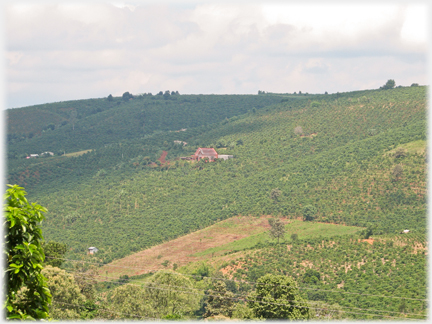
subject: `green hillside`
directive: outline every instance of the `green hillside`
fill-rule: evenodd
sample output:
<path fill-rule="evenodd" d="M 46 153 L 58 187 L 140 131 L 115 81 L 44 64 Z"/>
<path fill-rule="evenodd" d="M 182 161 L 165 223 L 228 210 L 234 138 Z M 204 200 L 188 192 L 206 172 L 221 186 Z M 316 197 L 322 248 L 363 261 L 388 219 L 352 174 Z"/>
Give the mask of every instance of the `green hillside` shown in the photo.
<path fill-rule="evenodd" d="M 203 291 L 211 287 L 210 280 L 201 280 L 203 276 L 222 276 L 230 290 L 242 298 L 254 290 L 256 280 L 266 274 L 281 274 L 294 277 L 309 305 L 334 305 L 340 317 L 348 319 L 420 319 L 427 313 L 426 295 L 427 215 L 426 194 L 427 148 L 426 125 L 427 87 L 401 87 L 389 90 L 371 90 L 328 95 L 308 95 L 268 94 L 236 96 L 196 95 L 143 95 L 132 98 L 94 99 L 41 105 L 8 111 L 8 182 L 23 185 L 29 193 L 29 199 L 49 208 L 43 226 L 44 239 L 66 243 L 68 247 L 63 268 L 76 272 L 75 260 L 101 265 L 98 277 L 103 291 L 125 283 L 116 282 L 118 275 L 128 273 L 140 274 L 133 281 L 140 284 L 154 278 L 148 271 L 169 268 L 190 277 L 190 286 Z M 219 154 L 233 155 L 234 159 L 193 162 L 178 159 L 193 154 L 198 147 L 214 147 Z M 267 216 L 283 217 L 287 233 L 278 244 L 267 235 Z M 53 151 L 56 156 L 26 159 L 26 154 Z M 105 307 L 116 309 L 110 290 L 103 298 Z M 202 317 L 205 298 L 200 303 L 193 316 Z M 172 244 L 188 246 L 184 251 L 168 250 Z M 94 255 L 86 255 L 89 246 L 96 246 L 100 251 Z M 313 222 L 303 221 L 309 209 Z M 205 248 L 200 241 L 204 239 L 210 245 Z M 405 228 L 411 231 L 406 235 L 400 234 Z M 188 142 L 185 146 L 174 141 Z"/>
<path fill-rule="evenodd" d="M 93 99 L 62 102 L 7 110 L 7 116 L 8 154 L 9 158 L 16 158 L 26 154 L 49 151 L 57 153 L 65 151 L 69 152 L 102 147 L 106 145 L 132 139 L 142 139 L 156 132 L 174 131 L 201 126 L 207 126 L 219 121 L 270 105 L 281 101 L 281 96 L 273 95 L 263 95 L 259 96 L 247 95 L 171 95 L 167 97 L 158 95 L 140 95 L 125 101 L 123 98 L 103 99 Z"/>
<path fill-rule="evenodd" d="M 373 314 L 395 316 L 401 311 L 401 304 L 405 305 L 404 313 L 413 318 L 423 319 L 427 306 L 425 300 L 427 296 L 426 290 L 427 264 L 425 252 L 426 246 L 424 236 L 404 236 L 400 235 L 389 238 L 372 240 L 371 244 L 350 236 L 329 237 L 321 236 L 290 242 L 287 250 L 287 244 L 273 245 L 257 250 L 253 250 L 227 264 L 223 265 L 229 276 L 235 280 L 240 281 L 253 282 L 263 275 L 269 273 L 290 275 L 294 277 L 310 301 L 322 301 L 328 304 L 337 304 L 346 308 L 349 317 L 353 319 L 361 319 L 366 317 L 357 310 Z M 308 280 L 307 273 L 314 273 L 314 279 Z"/>
<path fill-rule="evenodd" d="M 107 262 L 210 225 L 220 220 L 237 215 L 281 215 L 291 218 L 301 217 L 304 205 L 313 205 L 317 208 L 316 220 L 356 226 L 374 225 L 376 233 L 396 233 L 407 227 L 423 234 L 426 227 L 426 195 L 425 156 L 424 152 L 426 136 L 426 87 L 412 87 L 381 91 L 354 92 L 342 95 L 314 96 L 313 100 L 307 99 L 286 98 L 284 102 L 215 123 L 210 127 L 193 128 L 185 132 L 166 132 L 163 138 L 151 136 L 97 149 L 89 153 L 73 158 L 57 157 L 24 161 L 26 168 L 10 167 L 10 181 L 27 184 L 31 196 L 50 209 L 44 227 L 47 238 L 67 243 L 71 249 L 69 257 L 81 257 L 88 246 L 97 246 L 100 250 L 98 257 Z M 194 163 L 172 160 L 177 156 L 193 154 L 197 146 L 215 146 L 219 153 L 233 154 L 235 159 L 214 163 Z M 163 149 L 167 150 L 169 163 L 159 166 L 148 163 L 155 160 Z M 399 147 L 404 148 L 411 145 L 419 148 L 396 157 L 394 153 Z M 173 145 L 172 141 L 179 138 L 189 143 L 185 147 Z M 270 192 L 278 187 L 282 194 L 275 199 L 270 199 Z M 396 165 L 401 165 L 400 175 L 393 175 Z M 300 125 L 303 133 L 295 134 L 294 129 Z"/>

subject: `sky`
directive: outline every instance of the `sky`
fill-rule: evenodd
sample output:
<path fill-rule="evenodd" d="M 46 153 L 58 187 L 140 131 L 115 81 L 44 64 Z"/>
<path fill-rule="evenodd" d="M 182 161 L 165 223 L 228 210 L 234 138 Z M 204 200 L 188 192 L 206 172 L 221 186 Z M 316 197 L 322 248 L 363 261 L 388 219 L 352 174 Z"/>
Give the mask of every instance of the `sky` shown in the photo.
<path fill-rule="evenodd" d="M 427 23 L 429 8 L 426 2 L 338 2 L 182 1 L 175 2 L 165 1 L 97 1 L 81 3 L 75 1 L 51 2 L 9 1 L 2 7 L 5 50 L 4 79 L 5 108 L 14 108 L 51 102 L 122 95 L 126 91 L 135 94 L 170 90 L 185 94 L 256 94 L 259 90 L 268 92 L 291 93 L 300 91 L 311 93 L 330 93 L 379 88 L 389 79 L 395 79 L 396 85 L 409 86 L 413 83 L 428 84 L 427 61 L 428 44 Z"/>

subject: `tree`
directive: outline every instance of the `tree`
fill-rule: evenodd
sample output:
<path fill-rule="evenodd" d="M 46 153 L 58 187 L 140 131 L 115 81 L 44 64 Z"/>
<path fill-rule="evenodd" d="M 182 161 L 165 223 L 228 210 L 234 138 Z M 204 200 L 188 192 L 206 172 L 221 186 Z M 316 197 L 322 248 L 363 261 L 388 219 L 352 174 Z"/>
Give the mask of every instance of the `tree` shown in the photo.
<path fill-rule="evenodd" d="M 383 86 L 379 88 L 385 90 L 389 89 L 393 89 L 395 86 L 395 81 L 393 79 L 389 79 L 384 86 Z"/>
<path fill-rule="evenodd" d="M 109 102 L 110 100 L 110 102 L 114 100 L 112 95 L 110 94 L 107 98 Z"/>
<path fill-rule="evenodd" d="M 128 101 L 129 99 L 133 98 L 133 95 L 128 92 L 124 92 L 126 93 L 123 93 L 122 97 L 124 101 Z"/>
<path fill-rule="evenodd" d="M 171 315 L 186 315 L 191 313 L 199 308 L 199 302 L 203 294 L 199 293 L 199 291 L 193 290 L 194 287 L 192 281 L 188 278 L 171 270 L 166 270 L 158 272 L 147 281 L 144 285 L 146 299 L 150 306 L 152 311 L 151 317 L 161 318 L 162 316 Z"/>
<path fill-rule="evenodd" d="M 210 269 L 206 263 L 202 263 L 199 267 L 192 272 L 192 275 L 195 276 L 195 280 L 199 281 L 203 279 L 204 277 L 208 277 L 210 274 Z"/>
<path fill-rule="evenodd" d="M 399 180 L 403 173 L 403 169 L 401 165 L 399 164 L 397 165 L 393 168 L 392 173 L 393 178 L 395 181 Z"/>
<path fill-rule="evenodd" d="M 270 198 L 276 203 L 278 201 L 278 197 L 282 194 L 282 191 L 280 189 L 276 188 L 274 189 L 272 189 L 270 193 Z"/>
<path fill-rule="evenodd" d="M 303 212 L 304 220 L 307 221 L 313 221 L 315 217 L 314 217 L 317 211 L 315 207 L 311 205 L 307 205 L 303 208 Z"/>
<path fill-rule="evenodd" d="M 152 312 L 150 304 L 147 302 L 147 298 L 145 290 L 141 287 L 134 285 L 126 284 L 114 289 L 109 304 L 106 306 L 109 314 L 111 314 L 111 319 L 144 319 L 147 317 L 151 317 Z"/>
<path fill-rule="evenodd" d="M 412 82 L 411 87 L 417 87 L 420 85 L 417 83 L 413 83 Z"/>
<path fill-rule="evenodd" d="M 273 238 L 277 238 L 279 244 L 279 239 L 284 237 L 286 230 L 285 232 L 285 227 L 281 220 L 279 219 L 270 218 L 268 221 L 271 227 L 269 231 L 270 236 Z"/>
<path fill-rule="evenodd" d="M 310 312 L 305 300 L 300 295 L 300 293 L 296 283 L 292 278 L 286 276 L 267 274 L 257 280 L 256 291 L 251 294 L 248 299 L 248 305 L 253 311 L 255 316 L 259 318 L 272 319 L 288 319 L 293 320 L 310 319 Z"/>
<path fill-rule="evenodd" d="M 35 203 L 30 204 L 25 197 L 26 193 L 23 188 L 16 185 L 6 185 L 10 188 L 6 191 L 4 198 L 6 202 L 4 206 L 6 233 L 5 239 L 6 259 L 6 289 L 7 293 L 5 306 L 7 319 L 47 319 L 49 316 L 49 307 L 52 297 L 48 287 L 46 279 L 41 272 L 43 268 L 42 265 L 45 257 L 42 245 L 43 239 L 42 233 L 40 225 L 44 218 L 43 214 L 47 209 Z"/>
<path fill-rule="evenodd" d="M 319 282 L 320 280 L 320 274 L 318 271 L 311 269 L 307 269 L 304 275 L 303 276 L 303 282 L 309 284 L 315 284 Z"/>
<path fill-rule="evenodd" d="M 213 283 L 213 289 L 208 291 L 209 295 L 206 307 L 206 310 L 203 316 L 204 318 L 212 316 L 221 315 L 228 316 L 226 317 L 231 317 L 233 313 L 234 309 L 234 294 L 227 289 L 225 282 L 219 280 Z"/>
<path fill-rule="evenodd" d="M 119 283 L 124 284 L 129 283 L 130 279 L 128 275 L 121 275 L 119 278 Z"/>
<path fill-rule="evenodd" d="M 293 233 L 292 235 L 291 233 L 291 240 L 294 242 L 298 240 L 298 234 L 297 233 Z"/>
<path fill-rule="evenodd" d="M 64 260 L 63 258 L 67 251 L 67 245 L 65 244 L 53 241 L 50 241 L 46 244 L 42 244 L 45 256 L 45 265 L 50 265 L 54 267 L 60 267 Z"/>
<path fill-rule="evenodd" d="M 48 286 L 52 294 L 52 305 L 50 308 L 50 314 L 53 319 L 60 320 L 70 320 L 79 319 L 81 307 L 86 300 L 85 296 L 81 292 L 79 287 L 75 281 L 73 275 L 68 273 L 64 270 L 49 265 L 44 268 L 42 272 L 46 277 L 48 282 Z"/>
<path fill-rule="evenodd" d="M 406 150 L 402 148 L 398 148 L 395 153 L 394 156 L 396 158 L 398 158 L 405 157 L 407 154 Z"/>
<path fill-rule="evenodd" d="M 370 224 L 369 224 L 367 228 L 360 233 L 362 234 L 364 239 L 369 239 L 373 234 L 374 226 Z"/>
<path fill-rule="evenodd" d="M 165 268 L 168 267 L 168 266 L 170 262 L 169 260 L 166 260 L 160 264 L 163 265 Z"/>
<path fill-rule="evenodd" d="M 75 263 L 75 270 L 74 279 L 79 288 L 81 293 L 85 296 L 88 301 L 94 301 L 96 294 L 96 289 L 95 287 L 97 282 L 97 278 L 99 274 L 94 265 L 88 266 L 84 264 Z"/>

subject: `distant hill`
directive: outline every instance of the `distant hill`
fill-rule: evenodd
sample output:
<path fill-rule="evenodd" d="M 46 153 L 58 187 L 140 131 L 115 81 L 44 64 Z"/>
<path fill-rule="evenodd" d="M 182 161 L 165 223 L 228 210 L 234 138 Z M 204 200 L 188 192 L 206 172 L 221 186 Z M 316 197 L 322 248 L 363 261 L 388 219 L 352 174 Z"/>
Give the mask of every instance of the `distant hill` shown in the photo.
<path fill-rule="evenodd" d="M 110 102 L 107 98 L 69 101 L 6 110 L 7 120 L 8 154 L 9 158 L 18 158 L 26 154 L 50 151 L 57 153 L 65 151 L 69 152 L 102 147 L 107 144 L 118 143 L 125 140 L 137 139 L 162 131 L 172 131 L 200 126 L 207 126 L 216 122 L 273 104 L 281 101 L 281 96 L 273 95 L 171 95 L 167 97 L 156 95 L 142 95 L 126 100 L 114 97 Z"/>

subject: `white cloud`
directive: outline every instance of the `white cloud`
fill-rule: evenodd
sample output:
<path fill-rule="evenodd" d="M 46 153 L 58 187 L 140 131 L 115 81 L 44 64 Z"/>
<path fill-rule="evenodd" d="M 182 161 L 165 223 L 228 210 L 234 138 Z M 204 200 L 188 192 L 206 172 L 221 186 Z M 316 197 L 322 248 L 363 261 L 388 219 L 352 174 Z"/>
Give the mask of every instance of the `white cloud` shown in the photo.
<path fill-rule="evenodd" d="M 427 32 L 430 28 L 427 28 L 427 24 L 428 6 L 425 5 L 415 4 L 406 9 L 406 17 L 401 31 L 401 35 L 402 39 L 409 42 L 420 43 L 427 43 Z"/>
<path fill-rule="evenodd" d="M 132 2 L 85 4 L 37 4 L 33 5 L 11 4 L 6 9 L 7 63 L 9 101 L 8 106 L 13 107 L 33 103 L 121 94 L 125 91 L 155 93 L 161 90 L 177 90 L 181 93 L 256 93 L 258 89 L 277 92 L 304 92 L 345 91 L 381 86 L 389 77 L 404 84 L 411 82 L 426 83 L 426 18 L 424 5 L 372 4 L 341 5 L 244 3 L 240 4 L 214 3 L 180 6 L 167 3 L 142 5 Z"/>

